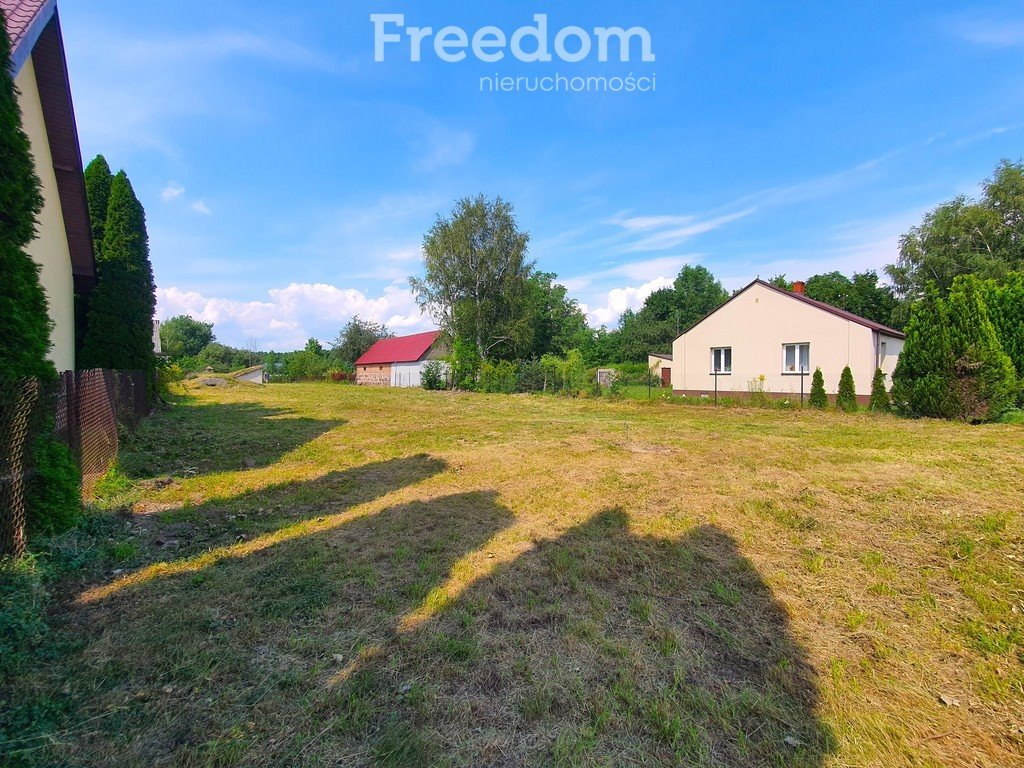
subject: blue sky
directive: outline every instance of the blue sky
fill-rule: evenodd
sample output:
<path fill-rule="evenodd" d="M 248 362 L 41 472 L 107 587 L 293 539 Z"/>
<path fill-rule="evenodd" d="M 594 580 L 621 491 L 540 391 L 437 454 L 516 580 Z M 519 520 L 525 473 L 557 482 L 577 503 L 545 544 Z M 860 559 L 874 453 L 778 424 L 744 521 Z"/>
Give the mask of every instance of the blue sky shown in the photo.
<path fill-rule="evenodd" d="M 794 279 L 824 271 L 878 269 L 895 258 L 898 236 L 934 205 L 957 194 L 972 194 L 1001 158 L 1024 156 L 1024 10 L 1019 3 L 783 3 L 613 2 L 483 3 L 370 1 L 278 3 L 233 0 L 65 3 L 60 8 L 84 155 L 104 152 L 112 166 L 126 168 L 147 210 L 161 317 L 185 312 L 212 322 L 222 342 L 283 350 L 300 346 L 309 335 L 328 342 L 354 313 L 388 323 L 399 334 L 431 327 L 408 292 L 407 277 L 420 271 L 419 249 L 424 231 L 460 197 L 481 192 L 510 199 L 531 239 L 530 257 L 544 270 L 556 272 L 586 308 L 592 323 L 614 325 L 620 312 L 671 280 L 685 262 L 705 264 L 730 288 L 782 272 Z M 561 27 L 645 27 L 657 60 L 599 61 L 533 63 L 438 60 L 428 38 L 421 62 L 411 62 L 408 45 L 387 45 L 384 62 L 375 62 L 372 13 L 402 13 L 407 26 L 499 27 L 509 35 L 545 12 L 552 40 Z M 481 93 L 480 77 L 555 75 L 656 77 L 656 90 L 643 93 Z"/>

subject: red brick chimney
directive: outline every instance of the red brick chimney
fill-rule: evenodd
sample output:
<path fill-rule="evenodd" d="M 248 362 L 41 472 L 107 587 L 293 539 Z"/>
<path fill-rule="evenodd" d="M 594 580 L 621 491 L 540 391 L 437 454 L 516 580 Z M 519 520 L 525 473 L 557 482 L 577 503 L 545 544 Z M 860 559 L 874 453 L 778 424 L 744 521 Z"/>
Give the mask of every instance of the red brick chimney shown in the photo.
<path fill-rule="evenodd" d="M 792 285 L 792 292 L 797 294 L 804 295 L 805 293 L 805 282 L 801 281 L 794 281 Z"/>

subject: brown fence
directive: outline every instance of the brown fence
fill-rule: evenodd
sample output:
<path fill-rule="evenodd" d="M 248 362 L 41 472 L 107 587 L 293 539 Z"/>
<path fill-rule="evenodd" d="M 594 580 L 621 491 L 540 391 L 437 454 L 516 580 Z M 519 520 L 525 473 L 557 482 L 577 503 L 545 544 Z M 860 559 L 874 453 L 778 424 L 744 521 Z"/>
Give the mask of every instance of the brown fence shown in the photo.
<path fill-rule="evenodd" d="M 45 430 L 52 430 L 55 436 L 70 448 L 81 469 L 83 492 L 88 495 L 97 481 L 117 458 L 119 435 L 135 429 L 151 408 L 146 374 L 142 371 L 114 371 L 98 369 L 78 372 L 66 371 L 54 382 L 43 383 L 35 379 L 22 379 L 0 386 L 0 554 L 22 554 L 25 545 L 26 495 L 34 473 L 33 460 L 35 439 Z"/>

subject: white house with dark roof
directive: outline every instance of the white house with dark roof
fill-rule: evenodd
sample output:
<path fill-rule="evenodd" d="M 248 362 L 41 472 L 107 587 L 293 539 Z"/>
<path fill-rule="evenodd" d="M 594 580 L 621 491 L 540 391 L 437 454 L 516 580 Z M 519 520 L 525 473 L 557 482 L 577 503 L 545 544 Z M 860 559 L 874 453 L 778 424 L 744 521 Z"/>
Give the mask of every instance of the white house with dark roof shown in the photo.
<path fill-rule="evenodd" d="M 868 401 L 874 374 L 879 367 L 886 374 L 889 385 L 906 336 L 899 331 L 803 295 L 803 283 L 794 283 L 794 291 L 786 291 L 761 280 L 755 280 L 676 339 L 673 345 L 671 382 L 675 393 L 689 396 L 722 395 L 748 395 L 752 386 L 762 386 L 765 393 L 791 397 L 810 390 L 810 376 L 817 367 L 822 369 L 828 394 L 836 394 L 841 373 L 848 364 L 852 371 L 859 401 Z"/>

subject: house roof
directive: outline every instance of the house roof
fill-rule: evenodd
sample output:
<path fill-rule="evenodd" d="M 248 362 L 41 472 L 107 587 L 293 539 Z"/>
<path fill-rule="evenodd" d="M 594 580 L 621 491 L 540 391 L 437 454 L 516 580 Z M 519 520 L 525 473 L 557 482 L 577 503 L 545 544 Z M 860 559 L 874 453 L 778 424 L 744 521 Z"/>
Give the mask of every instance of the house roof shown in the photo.
<path fill-rule="evenodd" d="M 6 31 L 12 43 L 12 67 L 16 75 L 31 56 L 47 136 L 63 221 L 71 258 L 75 293 L 87 296 L 95 281 L 95 262 L 80 148 L 59 18 L 55 0 L 0 0 L 0 9 L 4 11 Z"/>
<path fill-rule="evenodd" d="M 16 75 L 30 54 L 40 34 L 53 15 L 56 8 L 56 0 L 0 0 L 0 6 L 6 19 L 6 28 L 11 44 L 13 71 Z"/>
<path fill-rule="evenodd" d="M 363 355 L 355 361 L 356 365 L 416 362 L 421 359 L 441 336 L 441 331 L 431 331 L 423 333 L 400 337 L 382 339 L 378 341 Z"/>
<path fill-rule="evenodd" d="M 784 290 L 761 279 L 756 279 L 735 293 L 731 298 L 686 330 L 684 334 L 688 332 L 730 303 L 736 298 L 754 286 L 758 285 L 849 321 L 856 323 L 883 334 L 899 339 L 904 339 L 906 334 L 897 330 L 826 303 L 812 299 L 802 294 Z"/>
<path fill-rule="evenodd" d="M 262 364 L 252 366 L 229 373 L 228 376 L 236 378 L 259 371 L 263 370 L 265 366 Z"/>
<path fill-rule="evenodd" d="M 652 357 L 670 361 L 672 361 L 673 357 L 671 354 L 655 353 L 650 353 L 648 357 Z"/>

